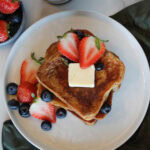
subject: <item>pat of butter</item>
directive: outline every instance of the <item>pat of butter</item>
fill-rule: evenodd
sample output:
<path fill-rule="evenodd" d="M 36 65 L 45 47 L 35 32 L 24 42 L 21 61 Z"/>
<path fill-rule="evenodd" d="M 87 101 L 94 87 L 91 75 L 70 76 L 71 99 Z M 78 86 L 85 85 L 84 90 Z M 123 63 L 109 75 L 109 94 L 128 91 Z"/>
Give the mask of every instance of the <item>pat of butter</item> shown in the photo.
<path fill-rule="evenodd" d="M 72 87 L 88 87 L 93 88 L 95 85 L 95 69 L 94 65 L 91 66 L 85 69 L 80 68 L 80 64 L 78 63 L 70 63 L 69 65 L 68 76 L 69 86 Z"/>

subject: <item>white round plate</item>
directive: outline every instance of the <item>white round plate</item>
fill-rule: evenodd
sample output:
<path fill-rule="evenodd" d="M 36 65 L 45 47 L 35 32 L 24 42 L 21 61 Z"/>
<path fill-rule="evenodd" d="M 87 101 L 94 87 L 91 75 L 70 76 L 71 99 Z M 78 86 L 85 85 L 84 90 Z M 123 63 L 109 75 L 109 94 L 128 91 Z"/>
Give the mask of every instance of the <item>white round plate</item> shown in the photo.
<path fill-rule="evenodd" d="M 8 99 L 5 89 L 8 82 L 15 82 L 19 83 L 20 77 L 20 68 L 22 61 L 30 56 L 31 52 L 35 52 L 37 56 L 44 56 L 46 51 L 50 44 L 57 40 L 56 36 L 62 34 L 71 28 L 78 29 L 87 29 L 102 39 L 109 40 L 105 47 L 117 54 L 124 63 L 126 68 L 125 76 L 120 89 L 114 95 L 113 100 L 112 111 L 103 120 L 99 121 L 93 126 L 87 126 L 76 117 L 69 113 L 65 119 L 57 119 L 56 124 L 53 124 L 52 130 L 48 132 L 44 132 L 40 127 L 41 121 L 32 117 L 25 119 L 20 116 L 17 111 L 12 111 L 7 108 L 10 116 L 13 122 L 22 135 L 34 145 L 45 150 L 109 150 L 117 148 L 122 144 L 134 133 L 141 123 L 145 115 L 149 103 L 150 93 L 149 91 L 150 87 L 150 73 L 148 63 L 141 47 L 134 37 L 121 25 L 112 19 L 96 12 L 74 11 L 67 11 L 48 16 L 39 21 L 33 25 L 25 32 L 22 35 L 17 41 L 13 47 L 9 56 L 4 74 L 3 90 L 5 103 L 7 103 Z"/>

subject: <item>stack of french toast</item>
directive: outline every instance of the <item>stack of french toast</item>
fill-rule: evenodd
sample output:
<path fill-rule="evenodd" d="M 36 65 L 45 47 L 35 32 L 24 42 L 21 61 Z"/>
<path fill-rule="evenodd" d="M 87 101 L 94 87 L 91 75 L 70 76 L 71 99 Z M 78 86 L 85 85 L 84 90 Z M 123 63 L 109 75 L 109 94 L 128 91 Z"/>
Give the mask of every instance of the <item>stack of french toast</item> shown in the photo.
<path fill-rule="evenodd" d="M 120 88 L 121 83 L 123 79 L 125 71 L 125 67 L 123 63 L 116 54 L 110 51 L 106 50 L 102 57 L 100 58 L 100 62 L 104 64 L 104 69 L 95 72 L 95 88 L 79 87 L 70 87 L 68 83 L 68 63 L 58 50 L 58 42 L 54 42 L 56 43 L 51 44 L 49 48 L 47 49 L 44 61 L 38 70 L 37 73 L 38 86 L 37 95 L 40 96 L 43 90 L 47 89 L 54 94 L 53 101 L 49 102 L 58 108 L 60 107 L 65 109 L 69 111 L 84 122 L 84 123 L 88 125 L 92 125 L 96 123 L 96 121 L 101 119 L 105 117 L 108 113 L 103 113 L 102 109 L 105 104 L 111 106 L 112 104 L 113 93 Z"/>

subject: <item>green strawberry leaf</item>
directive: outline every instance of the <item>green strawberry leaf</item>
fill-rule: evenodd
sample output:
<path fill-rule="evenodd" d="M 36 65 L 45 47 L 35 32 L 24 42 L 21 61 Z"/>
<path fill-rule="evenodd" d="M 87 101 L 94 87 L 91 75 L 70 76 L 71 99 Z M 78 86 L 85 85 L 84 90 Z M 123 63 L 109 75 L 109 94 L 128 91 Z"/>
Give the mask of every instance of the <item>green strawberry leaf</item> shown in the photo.
<path fill-rule="evenodd" d="M 67 32 L 74 32 L 74 29 L 72 28 Z"/>
<path fill-rule="evenodd" d="M 103 42 L 109 42 L 109 40 L 100 40 Z"/>
<path fill-rule="evenodd" d="M 67 32 L 63 34 L 64 39 L 65 38 L 69 32 Z"/>
<path fill-rule="evenodd" d="M 57 36 L 58 41 L 59 40 L 63 38 L 63 36 Z"/>
<path fill-rule="evenodd" d="M 37 103 L 38 101 L 38 97 L 34 97 L 33 103 Z"/>
<path fill-rule="evenodd" d="M 71 28 L 71 29 L 63 34 L 63 37 L 66 37 L 68 33 L 73 32 L 74 32 L 73 28 Z"/>
<path fill-rule="evenodd" d="M 98 50 L 100 50 L 100 42 L 101 42 L 99 38 L 95 37 L 95 43 Z"/>
<path fill-rule="evenodd" d="M 68 33 L 73 32 L 74 32 L 74 29 L 72 27 L 70 30 L 66 32 L 61 36 L 57 36 L 58 41 L 59 40 L 66 37 Z"/>
<path fill-rule="evenodd" d="M 45 58 L 41 57 L 40 56 L 39 61 L 44 61 L 44 59 Z"/>
<path fill-rule="evenodd" d="M 101 42 L 109 42 L 109 40 L 102 40 L 99 38 L 95 36 L 94 35 L 95 39 L 95 44 L 98 50 L 100 50 L 100 46 Z"/>
<path fill-rule="evenodd" d="M 35 52 L 31 53 L 31 58 L 37 63 L 41 65 L 43 63 L 44 59 L 45 58 L 41 57 L 38 59 L 35 57 L 35 53 L 33 53 Z"/>
<path fill-rule="evenodd" d="M 86 33 L 84 33 L 85 37 L 87 37 L 92 36 L 90 34 Z"/>

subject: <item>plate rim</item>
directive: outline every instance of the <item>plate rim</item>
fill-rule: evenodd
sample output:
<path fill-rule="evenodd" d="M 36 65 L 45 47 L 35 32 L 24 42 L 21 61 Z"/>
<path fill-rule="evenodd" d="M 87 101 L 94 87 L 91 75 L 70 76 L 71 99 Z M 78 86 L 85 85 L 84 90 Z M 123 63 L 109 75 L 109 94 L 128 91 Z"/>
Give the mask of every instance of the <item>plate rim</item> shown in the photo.
<path fill-rule="evenodd" d="M 20 41 L 28 32 L 32 31 L 33 28 L 38 25 L 41 24 L 42 21 L 46 20 L 50 17 L 55 19 L 56 18 L 62 15 L 67 16 L 79 14 L 84 15 L 86 14 L 87 16 L 91 15 L 96 16 L 100 16 L 109 20 L 117 26 L 118 26 L 124 30 L 131 38 L 135 40 L 138 45 L 139 48 L 141 49 L 140 52 L 144 57 L 147 69 L 147 74 L 148 72 L 150 76 L 150 69 L 147 58 L 143 49 L 139 43 L 129 30 L 117 21 L 110 17 L 96 11 L 77 10 L 76 10 L 70 10 L 66 11 L 63 11 L 52 14 L 49 15 L 39 20 L 26 29 L 22 34 L 17 40 L 12 47 L 10 52 L 7 58 L 2 78 L 2 89 L 3 93 L 2 98 L 5 104 L 5 106 L 10 117 L 10 118 L 17 129 L 25 139 L 31 143 L 31 144 L 40 149 L 43 147 L 39 146 L 42 144 L 37 144 L 32 138 L 25 134 L 23 130 L 15 120 L 16 117 L 14 117 L 7 105 L 7 95 L 5 92 L 6 83 L 6 79 L 9 63 L 13 54 L 13 52 L 16 46 Z M 111 149 L 115 149 L 119 147 L 123 144 L 134 134 L 141 124 L 145 116 L 148 109 L 149 104 L 150 100 L 150 94 L 149 94 L 146 102 L 146 107 L 142 114 L 140 119 L 138 121 L 134 130 L 132 130 L 128 136 L 124 137 L 122 141 L 121 142 L 114 145 L 113 146 Z M 148 83 L 150 83 L 150 78 L 148 78 Z"/>

